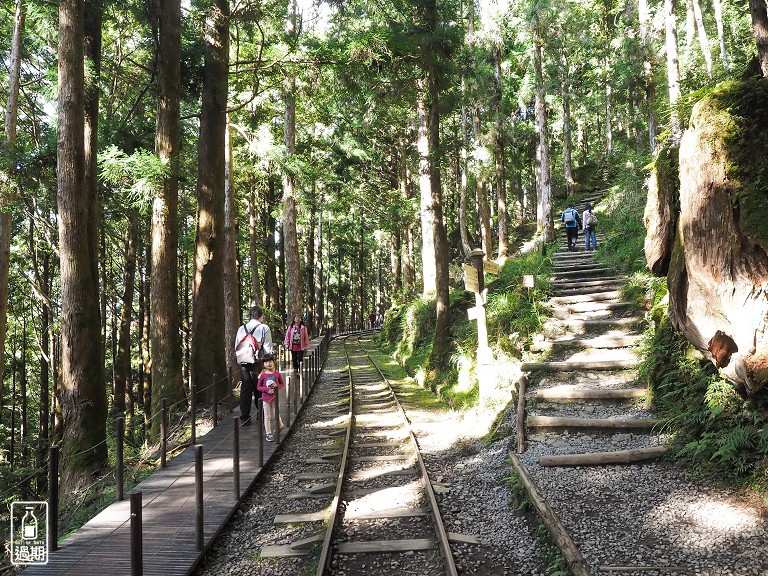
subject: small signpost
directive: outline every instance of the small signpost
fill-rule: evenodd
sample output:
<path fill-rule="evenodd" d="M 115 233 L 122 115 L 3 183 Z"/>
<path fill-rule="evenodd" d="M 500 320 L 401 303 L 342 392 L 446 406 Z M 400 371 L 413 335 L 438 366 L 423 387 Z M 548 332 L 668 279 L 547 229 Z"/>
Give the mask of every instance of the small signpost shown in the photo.
<path fill-rule="evenodd" d="M 483 272 L 486 273 L 498 274 L 500 270 L 500 265 L 495 262 L 483 260 Z"/>
<path fill-rule="evenodd" d="M 477 321 L 478 339 L 478 347 L 477 356 L 478 364 L 488 364 L 492 361 L 491 352 L 488 343 L 486 312 L 485 308 L 487 292 L 485 288 L 484 275 L 487 266 L 491 270 L 498 272 L 499 266 L 494 263 L 484 261 L 484 252 L 480 249 L 474 249 L 471 254 L 473 266 L 464 264 L 464 277 L 466 289 L 474 292 L 476 305 L 468 310 L 468 319 Z M 483 396 L 482 384 L 484 379 L 481 378 L 481 396 Z"/>

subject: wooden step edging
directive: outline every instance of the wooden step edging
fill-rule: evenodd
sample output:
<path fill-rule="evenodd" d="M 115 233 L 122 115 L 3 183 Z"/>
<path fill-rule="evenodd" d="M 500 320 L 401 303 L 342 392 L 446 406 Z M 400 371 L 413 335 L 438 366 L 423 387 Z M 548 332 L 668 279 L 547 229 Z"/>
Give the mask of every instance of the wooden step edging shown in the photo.
<path fill-rule="evenodd" d="M 573 576 L 591 576 L 585 560 L 562 522 L 550 507 L 542 495 L 538 487 L 514 451 L 509 454 L 513 467 L 519 476 L 539 516 L 564 557 Z"/>
<path fill-rule="evenodd" d="M 527 417 L 526 423 L 528 427 L 545 428 L 582 428 L 599 429 L 622 430 L 639 430 L 650 429 L 663 422 L 663 420 L 646 418 L 588 418 L 572 417 L 550 416 L 538 416 L 532 415 Z"/>
<path fill-rule="evenodd" d="M 665 446 L 658 446 L 654 447 L 604 452 L 585 453 L 579 454 L 542 456 L 539 459 L 539 464 L 546 467 L 569 466 L 590 466 L 614 464 L 629 464 L 657 458 L 663 456 L 669 449 Z"/>

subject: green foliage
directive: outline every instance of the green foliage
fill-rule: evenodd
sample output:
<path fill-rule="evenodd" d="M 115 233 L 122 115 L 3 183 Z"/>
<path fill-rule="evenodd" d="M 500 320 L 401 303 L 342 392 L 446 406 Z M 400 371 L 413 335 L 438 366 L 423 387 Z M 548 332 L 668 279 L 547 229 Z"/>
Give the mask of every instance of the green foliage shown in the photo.
<path fill-rule="evenodd" d="M 698 473 L 722 479 L 745 481 L 762 478 L 768 468 L 768 435 L 765 431 L 768 423 L 768 400 L 745 400 L 738 395 L 731 383 L 720 377 L 711 363 L 703 359 L 681 335 L 673 329 L 667 316 L 662 318 L 645 345 L 645 359 L 642 363 L 639 376 L 651 384 L 655 406 L 662 418 L 668 419 L 670 430 L 674 432 L 673 457 L 685 463 Z"/>
<path fill-rule="evenodd" d="M 154 193 L 161 187 L 163 179 L 169 175 L 169 168 L 163 165 L 159 158 L 153 153 L 140 148 L 129 155 L 112 144 L 98 156 L 99 176 L 106 183 L 122 191 L 126 197 L 126 204 L 132 205 L 139 208 L 145 213 L 149 211 Z"/>
<path fill-rule="evenodd" d="M 496 346 L 510 356 L 519 358 L 523 347 L 530 343 L 532 337 L 542 326 L 542 304 L 549 290 L 549 279 L 551 275 L 551 259 L 535 251 L 507 261 L 500 271 L 498 278 L 488 284 L 489 293 L 487 307 L 489 342 L 490 346 Z M 523 275 L 534 275 L 536 285 L 530 291 L 522 285 Z"/>

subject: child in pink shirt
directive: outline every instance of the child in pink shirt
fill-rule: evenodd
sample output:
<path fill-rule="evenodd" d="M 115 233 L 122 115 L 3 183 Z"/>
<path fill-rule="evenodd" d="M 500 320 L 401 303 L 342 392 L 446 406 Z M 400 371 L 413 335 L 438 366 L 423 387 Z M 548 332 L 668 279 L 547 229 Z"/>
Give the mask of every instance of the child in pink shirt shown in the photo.
<path fill-rule="evenodd" d="M 276 418 L 279 426 L 279 415 L 275 415 L 275 400 L 279 389 L 285 388 L 285 384 L 281 374 L 275 368 L 274 358 L 270 355 L 266 355 L 263 359 L 263 368 L 259 376 L 256 388 L 262 393 L 264 421 L 266 436 L 266 440 L 270 442 L 274 440 L 273 432 L 274 422 Z"/>

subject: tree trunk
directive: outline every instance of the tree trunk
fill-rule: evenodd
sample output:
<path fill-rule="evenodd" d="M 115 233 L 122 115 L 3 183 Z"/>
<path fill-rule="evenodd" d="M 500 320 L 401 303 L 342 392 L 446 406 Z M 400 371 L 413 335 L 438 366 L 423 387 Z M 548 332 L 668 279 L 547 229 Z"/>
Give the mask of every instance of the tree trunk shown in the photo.
<path fill-rule="evenodd" d="M 248 207 L 249 229 L 249 260 L 250 262 L 249 271 L 251 275 L 251 292 L 248 298 L 242 299 L 250 305 L 257 304 L 261 306 L 266 305 L 265 295 L 262 289 L 262 277 L 260 271 L 264 263 L 262 256 L 262 252 L 259 248 L 260 244 L 263 240 L 263 236 L 260 234 L 261 214 L 257 209 L 257 196 L 255 186 L 250 188 Z"/>
<path fill-rule="evenodd" d="M 550 170 L 547 127 L 545 93 L 542 66 L 542 43 L 539 29 L 540 25 L 537 18 L 534 22 L 534 66 L 536 81 L 535 116 L 538 141 L 536 153 L 537 218 L 537 232 L 542 235 L 545 242 L 551 242 L 554 238 L 554 227 L 552 213 L 552 194 L 550 182 Z"/>
<path fill-rule="evenodd" d="M 57 165 L 58 186 L 59 244 L 61 267 L 61 313 L 63 441 L 61 460 L 61 495 L 66 498 L 91 481 L 92 475 L 107 464 L 106 433 L 106 414 L 107 406 L 101 350 L 98 281 L 94 259 L 96 253 L 90 229 L 82 223 L 92 220 L 92 210 L 96 200 L 85 185 L 84 11 L 82 0 L 62 0 L 59 4 L 59 59 Z"/>
<path fill-rule="evenodd" d="M 644 56 L 643 69 L 643 73 L 645 92 L 645 105 L 648 117 L 647 121 L 649 143 L 651 154 L 655 153 L 657 146 L 658 121 L 655 110 L 656 94 L 656 86 L 653 74 L 653 47 L 651 46 L 650 29 L 650 18 L 647 0 L 639 0 L 638 7 L 638 11 L 640 27 L 640 37 Z"/>
<path fill-rule="evenodd" d="M 306 300 L 307 304 L 306 309 L 308 322 L 307 323 L 310 334 L 316 334 L 317 319 L 316 318 L 316 293 L 315 289 L 316 277 L 316 233 L 317 201 L 317 192 L 316 179 L 312 180 L 312 192 L 310 201 L 309 230 L 306 246 Z"/>
<path fill-rule="evenodd" d="M 52 318 L 50 303 L 48 299 L 50 292 L 49 288 L 51 279 L 50 266 L 51 255 L 46 253 L 43 258 L 43 267 L 41 287 L 43 291 L 43 296 L 41 308 L 40 355 L 39 361 L 40 369 L 40 395 L 38 436 L 39 440 L 39 449 L 38 468 L 47 460 L 47 454 L 50 425 L 50 405 L 51 399 L 50 388 L 50 365 L 53 351 L 51 347 L 50 326 Z"/>
<path fill-rule="evenodd" d="M 665 31 L 667 59 L 667 75 L 670 107 L 671 111 L 670 128 L 673 143 L 678 143 L 681 135 L 681 129 L 677 105 L 680 94 L 679 65 L 678 60 L 677 37 L 677 26 L 675 16 L 675 0 L 664 0 L 665 16 Z"/>
<path fill-rule="evenodd" d="M 136 261 L 138 238 L 138 214 L 134 211 L 129 211 L 126 225 L 124 286 L 118 343 L 118 350 L 114 361 L 115 369 L 115 394 L 113 402 L 113 412 L 121 417 L 132 400 L 131 348 L 130 342 L 135 282 Z"/>
<path fill-rule="evenodd" d="M 694 16 L 698 33 L 698 37 L 700 45 L 705 62 L 707 73 L 710 78 L 712 77 L 712 58 L 707 35 L 704 25 L 699 0 L 692 0 Z"/>
<path fill-rule="evenodd" d="M 476 199 L 480 224 L 480 231 L 481 247 L 489 258 L 493 250 L 493 243 L 490 210 L 488 198 L 488 187 L 484 177 L 478 176 L 476 187 Z M 478 108 L 474 107 L 472 112 L 474 133 L 474 147 L 476 150 L 481 148 L 482 144 L 479 137 L 481 128 L 480 118 Z"/>
<path fill-rule="evenodd" d="M 295 314 L 302 314 L 303 308 L 301 289 L 301 269 L 299 255 L 297 227 L 297 197 L 295 176 L 290 165 L 296 149 L 296 84 L 295 77 L 289 75 L 285 82 L 285 104 L 284 143 L 286 151 L 285 165 L 289 167 L 283 169 L 283 179 L 282 240 L 285 254 L 287 293 L 286 311 L 289 317 Z M 286 24 L 286 34 L 289 42 L 295 42 L 298 34 L 297 25 L 297 9 L 295 0 L 289 0 Z"/>
<path fill-rule="evenodd" d="M 151 311 L 148 323 L 151 347 L 151 386 L 145 386 L 145 400 L 151 392 L 151 403 L 145 403 L 145 414 L 159 414 L 162 398 L 170 405 L 184 398 L 182 386 L 182 354 L 180 334 L 179 301 L 177 282 L 178 266 L 177 248 L 178 240 L 178 224 L 179 126 L 181 19 L 180 0 L 160 0 L 158 72 L 158 105 L 155 144 L 156 153 L 169 171 L 153 200 L 153 210 L 151 228 L 151 258 L 147 262 L 147 277 L 150 283 L 149 303 Z M 156 438 L 160 428 L 160 418 L 153 417 L 150 424 L 152 437 Z"/>
<path fill-rule="evenodd" d="M 267 200 L 263 212 L 264 216 L 262 219 L 266 228 L 264 232 L 266 240 L 265 279 L 266 299 L 267 305 L 271 310 L 275 311 L 279 310 L 279 288 L 277 280 L 277 268 L 275 259 L 276 253 L 276 243 L 275 238 L 276 222 L 272 210 L 276 202 L 275 179 L 274 175 L 270 174 L 268 178 Z"/>
<path fill-rule="evenodd" d="M 764 0 L 749 0 L 749 4 L 758 54 L 758 59 L 763 77 L 768 77 L 768 6 Z"/>
<path fill-rule="evenodd" d="M 234 338 L 240 323 L 241 312 L 238 268 L 237 263 L 237 231 L 235 197 L 234 171 L 231 132 L 229 123 L 227 123 L 225 137 L 225 191 L 224 214 L 224 287 L 225 321 L 224 353 L 226 358 L 228 373 L 239 374 L 239 369 L 231 342 Z"/>
<path fill-rule="evenodd" d="M 497 204 L 498 238 L 498 255 L 500 259 L 506 259 L 508 255 L 508 218 L 506 197 L 505 166 L 505 143 L 503 101 L 503 91 L 501 61 L 501 47 L 496 43 L 493 48 L 494 62 L 494 104 L 495 126 L 495 156 Z"/>
<path fill-rule="evenodd" d="M 472 249 L 470 243 L 468 228 L 468 148 L 468 131 L 466 106 L 462 103 L 461 110 L 461 121 L 462 141 L 460 165 L 460 179 L 459 202 L 458 215 L 462 252 L 465 259 L 469 259 Z M 462 78 L 462 94 L 464 90 L 464 81 Z"/>
<path fill-rule="evenodd" d="M 419 179 L 421 230 L 422 246 L 421 255 L 422 259 L 423 295 L 426 296 L 436 291 L 436 265 L 433 229 L 434 223 L 433 219 L 435 215 L 431 209 L 432 205 L 432 196 L 430 175 L 428 119 L 425 101 L 426 95 L 426 89 L 421 81 L 419 97 L 417 103 L 417 114 L 418 136 L 417 148 L 419 153 Z"/>
<path fill-rule="evenodd" d="M 719 42 L 721 59 L 726 72 L 730 72 L 730 66 L 725 43 L 723 19 L 721 0 L 713 0 L 714 15 L 716 24 Z"/>
<path fill-rule="evenodd" d="M 570 63 L 568 59 L 567 54 L 563 53 L 561 58 L 563 75 L 561 85 L 561 92 L 563 107 L 563 163 L 564 177 L 566 185 L 566 195 L 570 195 L 574 184 L 572 165 L 571 142 L 571 122 L 570 99 Z"/>
<path fill-rule="evenodd" d="M 85 145 L 84 168 L 84 184 L 88 196 L 97 201 L 91 203 L 87 226 L 90 239 L 89 244 L 91 251 L 91 262 L 94 269 L 92 273 L 97 283 L 97 292 L 100 296 L 100 365 L 104 365 L 106 337 L 106 307 L 108 295 L 106 288 L 106 267 L 102 265 L 102 290 L 99 290 L 99 265 L 102 207 L 99 197 L 97 175 L 98 134 L 102 31 L 103 8 L 102 0 L 84 0 L 84 54 L 88 71 L 86 78 L 84 107 L 85 115 L 84 131 Z"/>
<path fill-rule="evenodd" d="M 212 401 L 214 391 L 211 384 L 216 376 L 218 397 L 222 399 L 227 390 L 226 380 L 221 378 L 226 374 L 225 348 L 224 290 L 223 271 L 225 256 L 224 225 L 225 149 L 226 115 L 228 92 L 229 11 L 228 0 L 215 0 L 207 9 L 204 78 L 198 150 L 197 216 L 192 311 L 192 335 L 190 357 L 192 383 L 206 402 Z"/>
<path fill-rule="evenodd" d="M 2 189 L 0 193 L 0 358 L 5 358 L 5 346 L 7 326 L 9 291 L 10 249 L 13 224 L 10 206 L 13 194 L 13 173 L 5 172 L 0 178 Z M 9 86 L 8 99 L 5 111 L 5 142 L 4 151 L 8 156 L 8 166 L 11 167 L 16 163 L 12 160 L 16 155 L 14 148 L 16 143 L 17 133 L 18 103 L 20 84 L 20 70 L 22 54 L 23 35 L 25 23 L 25 12 L 23 0 L 17 0 L 9 68 Z M 4 362 L 0 362 L 0 388 L 2 388 Z"/>
<path fill-rule="evenodd" d="M 322 203 L 319 211 L 318 218 L 317 250 L 316 251 L 318 267 L 315 286 L 317 307 L 317 326 L 319 334 L 324 331 L 326 324 L 326 301 L 324 289 L 326 284 L 324 271 L 323 246 L 325 232 L 322 207 Z"/>

